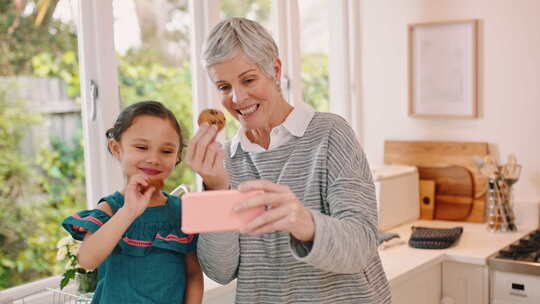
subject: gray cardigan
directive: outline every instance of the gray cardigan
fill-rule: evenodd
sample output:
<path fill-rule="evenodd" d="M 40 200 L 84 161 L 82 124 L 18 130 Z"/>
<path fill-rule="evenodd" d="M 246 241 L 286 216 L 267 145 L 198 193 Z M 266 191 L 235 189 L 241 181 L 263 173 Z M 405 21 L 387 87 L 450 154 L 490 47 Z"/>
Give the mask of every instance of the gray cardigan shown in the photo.
<path fill-rule="evenodd" d="M 291 303 L 391 303 L 390 291 L 377 250 L 377 209 L 373 182 L 368 164 L 353 131 L 344 119 L 334 114 L 316 112 L 303 137 L 295 137 L 284 145 L 268 151 L 253 153 L 244 152 L 240 146 L 232 158 L 229 154 L 225 161 L 226 167 L 229 171 L 233 188 L 243 181 L 261 179 L 288 186 L 302 203 L 312 212 L 315 223 L 315 236 L 313 242 L 300 242 L 285 232 L 276 232 L 253 236 L 230 232 L 200 234 L 198 245 L 198 256 L 204 272 L 212 279 L 224 285 L 237 278 L 236 304 L 273 303 L 280 304 Z M 226 143 L 225 150 L 230 152 L 230 143 Z"/>

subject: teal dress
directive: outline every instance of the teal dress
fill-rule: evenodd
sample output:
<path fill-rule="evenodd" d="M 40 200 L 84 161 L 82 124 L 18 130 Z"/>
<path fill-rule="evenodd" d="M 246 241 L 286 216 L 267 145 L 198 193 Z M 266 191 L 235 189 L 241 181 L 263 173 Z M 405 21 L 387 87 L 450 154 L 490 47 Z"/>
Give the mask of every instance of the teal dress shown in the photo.
<path fill-rule="evenodd" d="M 164 193 L 167 197 L 167 203 L 162 206 L 149 207 L 130 225 L 113 251 L 98 268 L 98 284 L 91 304 L 148 303 L 183 303 L 186 284 L 185 254 L 196 250 L 197 235 L 187 235 L 180 230 L 181 208 L 181 200 L 177 197 Z M 63 220 L 62 226 L 77 240 L 84 240 L 85 230 L 95 232 L 112 217 L 100 210 L 94 209 L 79 212 Z M 100 200 L 105 201 L 109 204 L 114 214 L 124 203 L 124 198 L 121 193 L 117 192 Z"/>

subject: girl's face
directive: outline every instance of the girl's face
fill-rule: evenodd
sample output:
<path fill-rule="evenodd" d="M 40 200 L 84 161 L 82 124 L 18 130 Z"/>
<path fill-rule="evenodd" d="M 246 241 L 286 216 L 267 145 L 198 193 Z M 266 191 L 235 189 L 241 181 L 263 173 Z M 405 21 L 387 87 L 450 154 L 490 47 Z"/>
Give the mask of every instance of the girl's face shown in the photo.
<path fill-rule="evenodd" d="M 136 174 L 142 173 L 153 179 L 159 179 L 163 180 L 169 176 L 174 168 L 178 157 L 177 153 L 180 146 L 179 137 L 176 131 L 168 119 L 146 115 L 142 115 L 135 118 L 132 124 L 121 136 L 120 143 L 113 139 L 109 140 L 109 147 L 114 156 L 120 161 L 124 175 L 127 179 Z"/>
<path fill-rule="evenodd" d="M 274 65 L 275 74 L 273 78 L 269 77 L 259 69 L 259 67 L 243 53 L 239 51 L 239 54 L 229 60 L 212 65 L 209 69 L 209 74 L 217 89 L 221 98 L 221 103 L 241 124 L 246 129 L 250 130 L 263 128 L 278 125 L 283 119 L 283 113 L 286 109 L 287 105 L 280 94 L 280 90 L 276 84 L 274 79 L 279 79 L 281 64 L 277 58 Z"/>

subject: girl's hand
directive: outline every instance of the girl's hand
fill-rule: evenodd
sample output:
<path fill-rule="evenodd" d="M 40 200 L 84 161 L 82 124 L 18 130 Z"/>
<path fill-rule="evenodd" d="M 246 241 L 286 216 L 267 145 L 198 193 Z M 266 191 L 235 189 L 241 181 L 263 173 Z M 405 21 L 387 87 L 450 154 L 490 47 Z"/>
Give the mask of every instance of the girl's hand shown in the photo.
<path fill-rule="evenodd" d="M 121 208 L 126 208 L 130 213 L 136 217 L 140 216 L 145 210 L 150 203 L 150 199 L 155 190 L 155 187 L 150 185 L 149 179 L 146 175 L 142 174 L 138 174 L 131 177 L 125 189 L 125 205 Z"/>
<path fill-rule="evenodd" d="M 217 134 L 217 129 L 214 125 L 210 126 L 206 123 L 203 123 L 200 127 L 193 138 L 190 141 L 187 150 L 185 160 L 186 164 L 193 170 L 202 177 L 204 183 L 208 189 L 216 190 L 223 189 L 228 189 L 229 185 L 229 177 L 228 173 L 224 167 L 223 161 L 225 156 L 222 145 L 214 140 Z"/>
<path fill-rule="evenodd" d="M 267 206 L 268 210 L 244 226 L 239 232 L 249 234 L 260 234 L 278 231 L 287 231 L 298 240 L 303 241 L 312 241 L 314 237 L 315 227 L 314 221 L 311 212 L 306 208 L 302 204 L 288 186 L 275 184 L 271 182 L 263 180 L 255 180 L 241 183 L 238 189 L 243 192 L 253 190 L 262 190 L 266 193 L 254 196 L 235 207 L 235 211 L 238 211 L 259 206 Z"/>

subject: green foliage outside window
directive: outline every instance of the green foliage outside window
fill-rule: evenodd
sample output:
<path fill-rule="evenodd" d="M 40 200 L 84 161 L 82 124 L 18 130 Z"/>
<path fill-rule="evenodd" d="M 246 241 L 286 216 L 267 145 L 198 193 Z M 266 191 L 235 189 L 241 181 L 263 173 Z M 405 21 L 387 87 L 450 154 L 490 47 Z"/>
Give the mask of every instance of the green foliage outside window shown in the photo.
<path fill-rule="evenodd" d="M 23 241 L 32 229 L 28 224 L 29 220 L 26 216 L 26 208 L 21 208 L 19 198 L 26 192 L 32 189 L 31 179 L 32 175 L 29 165 L 29 161 L 18 152 L 18 146 L 30 122 L 35 122 L 37 118 L 27 113 L 24 108 L 24 104 L 12 96 L 7 96 L 5 86 L 13 85 L 10 83 L 0 88 L 0 289 L 22 282 L 24 278 L 16 277 L 17 272 L 23 274 L 27 265 L 19 259 L 21 251 L 28 245 Z"/>
<path fill-rule="evenodd" d="M 32 74 L 32 65 L 30 59 L 40 53 L 45 52 L 58 56 L 68 50 L 77 50 L 77 43 L 74 25 L 64 23 L 51 17 L 58 0 L 50 1 L 50 5 L 47 8 L 47 12 L 40 11 L 41 6 L 38 5 L 39 0 L 18 1 L 8 0 L 0 0 L 0 75 L 27 75 Z M 27 13 L 26 6 L 34 8 Z M 40 22 L 37 22 L 38 15 Z"/>
<path fill-rule="evenodd" d="M 52 148 L 45 147 L 40 151 L 37 160 L 29 158 L 19 152 L 19 146 L 24 135 L 32 124 L 39 122 L 39 116 L 28 112 L 25 108 L 23 100 L 7 96 L 3 87 L 0 92 L 0 289 L 6 288 L 27 282 L 39 277 L 50 276 L 55 272 L 55 251 L 55 243 L 62 236 L 58 222 L 85 203 L 85 194 L 82 150 L 79 144 L 69 145 L 59 140 L 52 140 Z M 76 140 L 80 142 L 80 135 Z"/>
<path fill-rule="evenodd" d="M 328 63 L 328 57 L 324 54 L 304 54 L 302 58 L 302 71 L 301 76 L 303 84 L 303 93 L 304 101 L 316 110 L 323 112 L 329 112 L 329 92 Z"/>
<path fill-rule="evenodd" d="M 268 0 L 245 0 L 241 1 L 233 0 L 221 0 L 221 9 L 223 17 L 227 18 L 230 17 L 245 17 L 260 22 L 263 26 L 268 27 L 269 25 L 269 20 L 271 11 L 272 1 Z"/>
<path fill-rule="evenodd" d="M 67 143 L 57 138 L 52 138 L 49 146 L 44 146 L 34 160 L 18 152 L 22 137 L 32 124 L 39 122 L 39 116 L 30 113 L 25 109 L 23 100 L 7 97 L 5 89 L 0 89 L 0 290 L 60 272 L 55 259 L 56 253 L 55 243 L 66 234 L 59 225 L 63 218 L 86 206 L 82 141 L 80 133 L 74 138 L 72 143 Z"/>
<path fill-rule="evenodd" d="M 78 97 L 80 94 L 80 82 L 77 57 L 75 51 L 69 50 L 57 56 L 48 52 L 42 52 L 33 57 L 31 61 L 34 75 L 42 77 L 60 78 L 64 81 L 67 95 L 72 98 Z"/>

